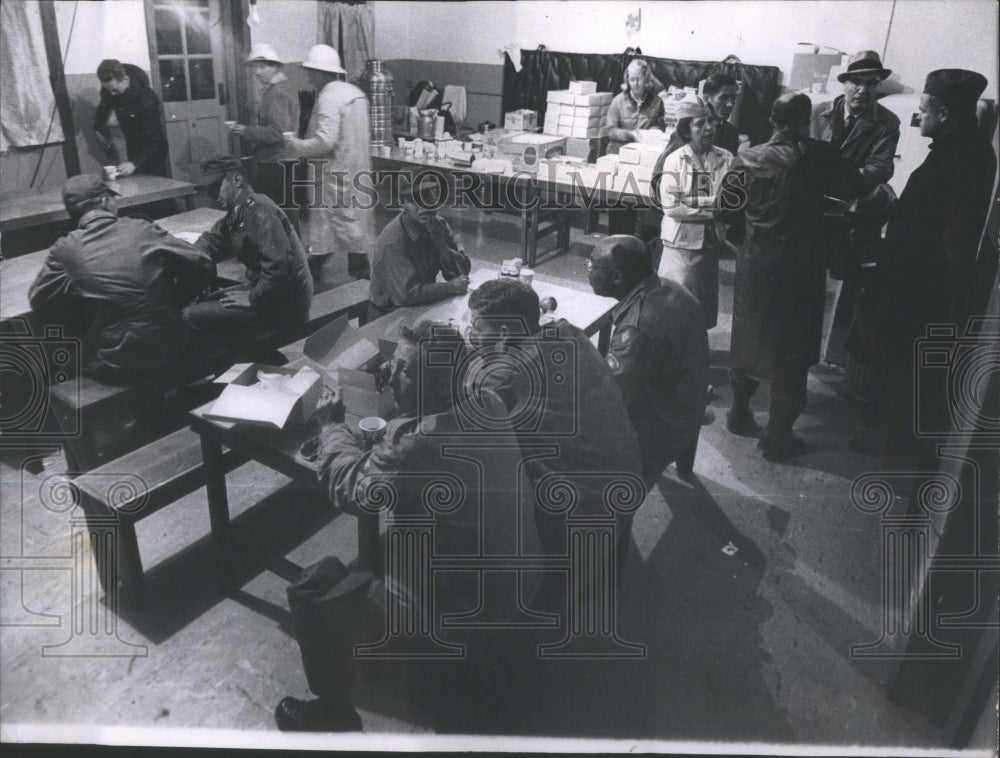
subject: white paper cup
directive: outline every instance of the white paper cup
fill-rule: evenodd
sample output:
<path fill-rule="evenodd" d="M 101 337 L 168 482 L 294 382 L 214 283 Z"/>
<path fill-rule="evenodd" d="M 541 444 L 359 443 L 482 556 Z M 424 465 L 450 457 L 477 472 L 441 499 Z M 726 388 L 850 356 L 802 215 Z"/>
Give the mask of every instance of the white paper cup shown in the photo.
<path fill-rule="evenodd" d="M 521 268 L 519 275 L 519 280 L 524 283 L 531 285 L 533 278 L 533 270 L 529 268 Z"/>
<path fill-rule="evenodd" d="M 384 436 L 387 424 L 386 420 L 377 416 L 364 417 L 359 423 L 359 426 L 366 449 L 370 449 L 381 440 Z"/>
<path fill-rule="evenodd" d="M 103 178 L 108 181 L 112 181 L 116 180 L 118 175 L 118 171 L 117 166 L 113 165 L 108 166 L 103 166 L 102 169 L 103 174 Z"/>
<path fill-rule="evenodd" d="M 400 148 L 404 148 L 406 143 L 406 139 L 404 137 L 401 137 L 397 138 L 397 146 Z"/>
<path fill-rule="evenodd" d="M 235 120 L 228 120 L 224 122 L 225 127 L 230 130 L 238 123 Z"/>

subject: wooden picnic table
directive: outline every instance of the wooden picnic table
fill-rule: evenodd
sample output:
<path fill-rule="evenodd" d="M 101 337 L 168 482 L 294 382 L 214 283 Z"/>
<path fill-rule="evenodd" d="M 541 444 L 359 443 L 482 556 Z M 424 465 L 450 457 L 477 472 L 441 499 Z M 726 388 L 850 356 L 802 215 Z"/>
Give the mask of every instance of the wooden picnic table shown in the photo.
<path fill-rule="evenodd" d="M 61 185 L 42 189 L 12 191 L 0 194 L 0 232 L 69 220 L 69 216 L 64 207 Z M 189 211 L 192 207 L 192 199 L 197 188 L 191 183 L 163 177 L 140 174 L 135 174 L 106 184 L 118 194 L 116 201 L 119 208 L 144 204 L 162 200 L 185 198 Z"/>
<path fill-rule="evenodd" d="M 538 241 L 551 233 L 557 233 L 557 252 L 565 251 L 569 244 L 570 213 L 577 209 L 605 208 L 622 201 L 641 209 L 650 207 L 650 198 L 627 189 L 615 190 L 607 186 L 609 182 L 593 187 L 582 186 L 579 182 L 558 181 L 543 170 L 536 174 L 526 171 L 501 174 L 478 170 L 474 161 L 470 167 L 456 166 L 450 159 L 407 154 L 401 147 L 374 147 L 372 151 L 372 166 L 379 171 L 412 171 L 416 176 L 422 169 L 437 172 L 452 184 L 463 188 L 454 198 L 465 207 L 471 207 L 469 188 L 477 188 L 470 194 L 490 198 L 487 204 L 507 207 L 518 212 L 521 219 L 521 257 L 527 267 L 535 268 L 538 258 Z M 542 225 L 547 219 L 556 219 L 551 224 Z"/>
<path fill-rule="evenodd" d="M 206 418 L 215 401 L 193 410 L 189 416 L 191 429 L 200 435 L 205 469 L 206 488 L 213 538 L 219 549 L 230 549 L 229 528 L 230 521 L 223 448 L 227 448 L 244 457 L 255 460 L 291 478 L 316 484 L 318 463 L 304 458 L 300 451 L 302 444 L 318 434 L 319 428 L 314 419 L 303 424 L 291 423 L 279 430 Z M 610 315 L 616 300 L 564 287 L 551 278 L 535 274 L 533 285 L 541 297 L 554 296 L 558 302 L 556 318 L 564 318 L 590 335 L 601 332 L 600 341 L 606 351 L 611 324 Z M 421 318 L 460 323 L 466 311 L 467 296 L 463 295 L 432 305 L 401 308 L 361 326 L 358 331 L 376 345 L 379 338 L 397 339 L 403 325 L 412 325 Z M 378 515 L 358 513 L 358 564 L 364 570 L 378 571 Z M 499 269 L 496 265 L 474 259 L 470 280 L 473 287 L 497 276 Z M 293 368 L 314 363 L 302 353 L 303 340 L 283 350 L 293 359 L 287 366 Z M 335 369 L 338 364 L 335 358 L 326 369 Z"/>

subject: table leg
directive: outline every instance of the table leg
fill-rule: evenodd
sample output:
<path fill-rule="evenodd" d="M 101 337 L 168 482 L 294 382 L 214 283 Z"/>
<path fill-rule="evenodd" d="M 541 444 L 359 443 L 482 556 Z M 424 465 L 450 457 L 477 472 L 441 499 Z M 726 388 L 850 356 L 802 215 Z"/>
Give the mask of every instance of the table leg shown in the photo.
<path fill-rule="evenodd" d="M 534 268 L 536 259 L 539 221 L 539 213 L 536 207 L 522 212 L 522 258 L 526 267 L 530 268 Z"/>
<path fill-rule="evenodd" d="M 380 577 L 383 573 L 383 568 L 379 560 L 379 515 L 360 511 L 357 516 L 358 562 L 358 568 L 362 571 L 370 571 L 375 575 Z"/>
<path fill-rule="evenodd" d="M 195 209 L 194 202 L 195 195 L 193 193 L 185 196 L 185 201 L 187 210 L 192 211 Z"/>
<path fill-rule="evenodd" d="M 201 434 L 200 439 L 204 465 L 206 491 L 209 508 L 210 522 L 213 539 L 219 547 L 223 545 L 227 536 L 230 519 L 225 480 L 225 470 L 222 454 L 221 445 L 216 441 L 205 434 Z"/>

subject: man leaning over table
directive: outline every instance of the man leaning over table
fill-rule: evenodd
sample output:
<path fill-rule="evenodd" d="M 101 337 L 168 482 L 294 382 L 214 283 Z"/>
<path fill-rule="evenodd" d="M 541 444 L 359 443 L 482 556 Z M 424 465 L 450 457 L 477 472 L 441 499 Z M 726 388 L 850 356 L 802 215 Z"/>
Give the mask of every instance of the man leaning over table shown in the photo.
<path fill-rule="evenodd" d="M 96 73 L 101 84 L 100 101 L 95 114 L 94 129 L 100 147 L 114 157 L 118 159 L 111 137 L 108 120 L 113 110 L 126 142 L 127 160 L 117 165 L 118 177 L 127 177 L 137 172 L 165 177 L 170 177 L 167 141 L 162 104 L 150 85 L 148 76 L 139 67 L 112 59 L 106 59 L 100 63 Z"/>
<path fill-rule="evenodd" d="M 401 213 L 386 226 L 376 241 L 372 259 L 372 273 L 370 289 L 370 318 L 378 317 L 398 307 L 431 304 L 465 293 L 468 289 L 471 262 L 446 221 L 434 210 L 439 204 L 439 186 L 436 178 L 418 176 L 416 185 L 405 180 L 401 184 L 401 198 L 404 204 Z M 436 281 L 439 273 L 443 275 L 444 281 Z"/>
<path fill-rule="evenodd" d="M 110 384 L 133 384 L 159 372 L 183 356 L 189 340 L 180 309 L 210 284 L 216 270 L 210 256 L 147 221 L 133 218 L 119 218 L 111 190 L 93 173 L 68 178 L 62 192 L 66 210 L 79 227 L 54 243 L 29 293 L 30 308 L 60 321 L 82 304 L 89 307 L 95 314 L 83 342 L 83 374 Z"/>
<path fill-rule="evenodd" d="M 212 193 L 227 213 L 196 241 L 196 246 L 217 261 L 234 255 L 246 268 L 247 285 L 220 291 L 184 310 L 184 319 L 193 336 L 210 339 L 212 335 L 252 334 L 264 330 L 302 324 L 308 320 L 313 290 L 313 283 L 304 248 L 283 211 L 266 195 L 256 193 L 250 185 L 240 159 L 224 153 L 200 165 Z"/>

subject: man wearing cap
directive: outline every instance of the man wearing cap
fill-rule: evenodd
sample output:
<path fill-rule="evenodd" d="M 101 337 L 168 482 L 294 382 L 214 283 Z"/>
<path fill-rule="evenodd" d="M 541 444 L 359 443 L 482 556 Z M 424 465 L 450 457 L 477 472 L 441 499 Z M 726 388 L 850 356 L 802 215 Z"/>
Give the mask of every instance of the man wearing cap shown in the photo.
<path fill-rule="evenodd" d="M 861 362 L 886 365 L 890 374 L 883 405 L 883 430 L 890 436 L 909 438 L 912 428 L 913 353 L 915 341 L 925 336 L 929 324 L 955 324 L 958 336 L 964 333 L 968 317 L 985 311 L 988 282 L 979 282 L 976 275 L 977 253 L 989 206 L 997 165 L 993 149 L 977 128 L 976 111 L 978 99 L 988 83 L 980 73 L 958 69 L 942 69 L 928 73 L 919 106 L 921 135 L 933 139 L 924 162 L 912 172 L 894 210 L 877 267 L 875 284 L 864 292 L 861 315 L 853 327 L 848 347 Z M 935 391 L 922 392 L 919 400 L 934 414 L 946 414 L 944 386 Z M 927 371 L 930 380 L 936 372 Z"/>
<path fill-rule="evenodd" d="M 58 319 L 86 300 L 96 313 L 83 340 L 83 373 L 104 383 L 132 384 L 164 369 L 183 356 L 188 337 L 180 309 L 211 283 L 216 270 L 210 256 L 143 219 L 119 218 L 112 194 L 97 175 L 89 174 L 68 178 L 62 192 L 66 210 L 79 227 L 55 242 L 29 291 L 30 307 Z"/>
<path fill-rule="evenodd" d="M 632 425 L 637 432 L 646 489 L 653 487 L 665 467 L 676 460 L 679 474 L 690 475 L 694 457 L 683 455 L 697 442 L 706 402 L 705 388 L 709 381 L 709 345 L 700 305 L 691 293 L 677 282 L 660 279 L 653 270 L 647 250 L 639 237 L 615 234 L 597 243 L 590 258 L 585 261 L 591 287 L 595 294 L 619 300 L 611 314 L 614 328 L 607 357 L 607 362 L 621 391 Z"/>
<path fill-rule="evenodd" d="M 297 157 L 325 159 L 309 161 L 316 182 L 309 202 L 305 241 L 311 255 L 330 255 L 323 267 L 322 279 L 332 281 L 347 275 L 348 255 L 367 256 L 373 237 L 373 218 L 369 198 L 356 191 L 357 177 L 371 170 L 368 101 L 363 91 L 342 79 L 346 73 L 336 49 L 323 44 L 312 47 L 302 65 L 318 95 L 304 139 L 293 137 L 286 140 L 287 153 Z"/>
<path fill-rule="evenodd" d="M 298 212 L 290 197 L 286 198 L 283 166 L 277 162 L 284 150 L 284 133 L 299 133 L 299 108 L 298 93 L 281 69 L 284 64 L 271 45 L 264 43 L 254 43 L 246 62 L 251 69 L 260 89 L 260 96 L 254 126 L 238 124 L 231 129 L 233 134 L 240 135 L 251 147 L 256 163 L 256 173 L 254 185 L 258 191 L 268 196 L 285 211 L 293 225 L 298 232 Z"/>
<path fill-rule="evenodd" d="M 375 318 L 399 307 L 434 303 L 467 292 L 471 262 L 447 223 L 435 210 L 440 204 L 438 181 L 428 176 L 418 177 L 415 184 L 405 180 L 400 191 L 404 210 L 382 230 L 374 245 L 370 291 L 370 318 Z M 445 281 L 437 282 L 438 273 L 443 275 Z"/>
<path fill-rule="evenodd" d="M 185 308 L 184 318 L 193 336 L 208 336 L 215 334 L 246 333 L 301 324 L 308 320 L 313 284 L 304 248 L 283 211 L 267 196 L 253 191 L 240 160 L 234 156 L 223 154 L 203 163 L 201 168 L 210 189 L 227 214 L 197 240 L 196 246 L 217 261 L 234 255 L 246 268 L 247 284 L 215 293 L 209 299 Z"/>
<path fill-rule="evenodd" d="M 741 436 L 756 436 L 760 433 L 749 404 L 761 379 L 771 382 L 770 414 L 758 444 L 767 460 L 778 462 L 803 453 L 806 444 L 792 433 L 793 424 L 806 405 L 808 370 L 819 358 L 826 281 L 823 233 L 819 225 L 824 194 L 848 198 L 856 196 L 861 181 L 857 171 L 829 144 L 809 138 L 811 103 L 806 95 L 789 93 L 775 100 L 771 120 L 776 132 L 767 143 L 746 149 L 735 158 L 730 174 L 723 179 L 722 207 L 746 215 L 746 235 L 737 255 L 732 324 L 731 350 L 733 405 L 727 416 L 727 430 Z"/>
<path fill-rule="evenodd" d="M 108 58 L 99 64 L 97 76 L 101 84 L 100 101 L 95 114 L 94 129 L 97 141 L 101 148 L 118 158 L 111 137 L 108 121 L 113 110 L 124 137 L 126 144 L 127 160 L 117 165 L 118 177 L 126 177 L 136 172 L 170 177 L 167 142 L 162 105 L 156 93 L 150 86 L 148 76 L 139 67 Z"/>

